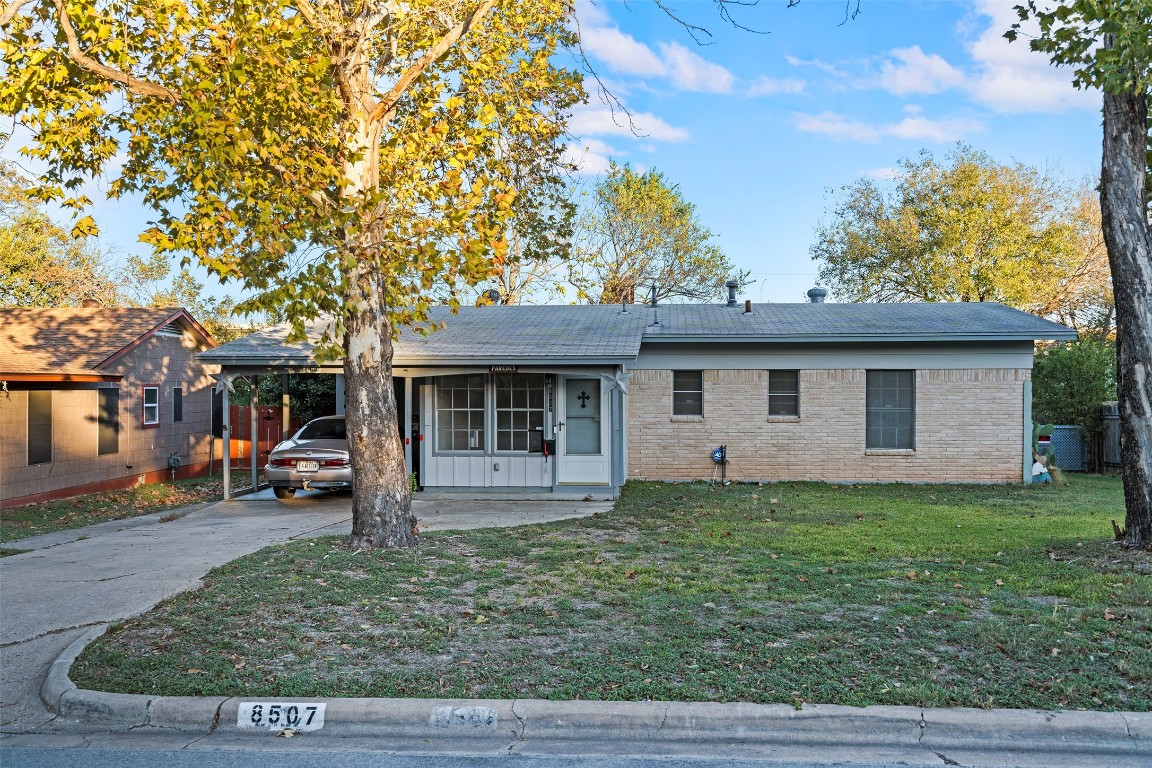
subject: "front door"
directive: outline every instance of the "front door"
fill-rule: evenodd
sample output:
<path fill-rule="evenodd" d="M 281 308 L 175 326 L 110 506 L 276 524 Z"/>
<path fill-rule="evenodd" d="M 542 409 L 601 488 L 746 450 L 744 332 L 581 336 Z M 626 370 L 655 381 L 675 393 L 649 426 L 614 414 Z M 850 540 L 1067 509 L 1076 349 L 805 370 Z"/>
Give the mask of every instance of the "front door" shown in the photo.
<path fill-rule="evenodd" d="M 600 378 L 565 377 L 561 381 L 560 401 L 562 405 L 557 426 L 557 482 L 562 485 L 609 485 L 611 478 L 610 469 L 607 397 Z"/>

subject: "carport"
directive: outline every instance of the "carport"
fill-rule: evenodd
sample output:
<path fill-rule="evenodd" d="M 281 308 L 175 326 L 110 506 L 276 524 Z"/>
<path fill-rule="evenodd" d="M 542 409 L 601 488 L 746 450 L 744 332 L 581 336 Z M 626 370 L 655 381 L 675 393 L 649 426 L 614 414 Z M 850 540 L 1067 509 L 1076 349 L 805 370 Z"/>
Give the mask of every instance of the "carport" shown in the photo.
<path fill-rule="evenodd" d="M 614 498 L 624 483 L 627 451 L 625 409 L 629 363 L 636 360 L 647 317 L 617 306 L 507 306 L 498 308 L 464 307 L 454 316 L 446 307 L 432 307 L 430 320 L 442 328 L 423 336 L 405 329 L 394 344 L 393 381 L 407 470 L 421 490 L 589 495 Z M 201 354 L 200 361 L 221 366 L 218 390 L 230 394 L 235 379 L 280 376 L 283 382 L 294 373 L 327 373 L 337 375 L 337 414 L 343 414 L 343 369 L 339 361 L 318 365 L 311 342 L 288 342 L 288 324 L 267 328 Z M 308 323 L 305 334 L 312 340 L 319 339 L 328 321 Z M 221 424 L 226 456 L 230 456 L 233 424 Z M 280 405 L 284 425 L 289 423 L 292 404 L 285 394 Z M 231 469 L 225 468 L 225 498 L 231 498 Z M 252 432 L 257 428 L 256 389 L 253 385 Z M 258 470 L 254 461 L 251 481 L 256 488 Z"/>

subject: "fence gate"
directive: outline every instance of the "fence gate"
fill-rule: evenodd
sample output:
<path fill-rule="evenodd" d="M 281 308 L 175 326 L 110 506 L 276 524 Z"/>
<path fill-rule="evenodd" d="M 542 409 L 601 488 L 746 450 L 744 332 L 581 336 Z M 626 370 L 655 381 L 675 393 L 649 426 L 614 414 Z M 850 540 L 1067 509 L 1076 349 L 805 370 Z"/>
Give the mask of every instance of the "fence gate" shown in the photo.
<path fill-rule="evenodd" d="M 1071 471 L 1082 471 L 1086 470 L 1087 447 L 1081 436 L 1079 428 L 1073 425 L 1059 425 L 1054 427 L 1051 443 L 1055 458 L 1055 464 L 1059 469 Z"/>

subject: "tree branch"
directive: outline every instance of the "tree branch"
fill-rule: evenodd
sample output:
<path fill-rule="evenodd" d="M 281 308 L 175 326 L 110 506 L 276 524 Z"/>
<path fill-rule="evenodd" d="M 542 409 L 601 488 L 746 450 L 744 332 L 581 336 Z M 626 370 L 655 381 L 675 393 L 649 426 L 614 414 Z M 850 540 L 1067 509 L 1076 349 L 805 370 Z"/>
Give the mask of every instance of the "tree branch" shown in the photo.
<path fill-rule="evenodd" d="M 5 27 L 11 22 L 22 7 L 33 0 L 14 0 L 8 4 L 0 15 L 0 27 Z"/>
<path fill-rule="evenodd" d="M 57 10 L 60 28 L 67 40 L 68 56 L 73 62 L 82 68 L 107 80 L 123 84 L 128 91 L 137 95 L 159 98 L 175 104 L 182 101 L 179 94 L 165 87 L 135 77 L 102 64 L 84 53 L 80 47 L 76 32 L 66 12 L 62 0 L 53 0 Z"/>
<path fill-rule="evenodd" d="M 416 79 L 430 66 L 438 60 L 495 6 L 496 0 L 483 0 L 469 16 L 450 30 L 412 66 L 408 68 L 370 114 L 369 122 L 385 122 L 391 118 L 400 99 Z"/>

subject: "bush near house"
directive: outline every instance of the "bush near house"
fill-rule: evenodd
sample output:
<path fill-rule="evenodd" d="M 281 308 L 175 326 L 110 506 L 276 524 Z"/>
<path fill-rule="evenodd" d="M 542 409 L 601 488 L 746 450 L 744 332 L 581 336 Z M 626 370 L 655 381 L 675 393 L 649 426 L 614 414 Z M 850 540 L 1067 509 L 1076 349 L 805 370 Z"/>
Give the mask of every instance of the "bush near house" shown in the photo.
<path fill-rule="evenodd" d="M 628 483 L 614 512 L 585 519 L 511 529 L 425 534 L 421 546 L 411 550 L 350 551 L 332 537 L 272 547 L 211 572 L 204 585 L 118 627 L 82 655 L 71 676 L 82 688 L 164 695 L 440 697 L 720 701 L 1135 710 L 1152 711 L 1152 557 L 1113 546 L 1110 520 L 1124 514 L 1119 478 L 1076 475 L 1066 487 L 923 485 L 836 486 L 811 483 L 729 486 Z"/>

